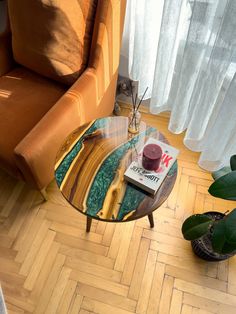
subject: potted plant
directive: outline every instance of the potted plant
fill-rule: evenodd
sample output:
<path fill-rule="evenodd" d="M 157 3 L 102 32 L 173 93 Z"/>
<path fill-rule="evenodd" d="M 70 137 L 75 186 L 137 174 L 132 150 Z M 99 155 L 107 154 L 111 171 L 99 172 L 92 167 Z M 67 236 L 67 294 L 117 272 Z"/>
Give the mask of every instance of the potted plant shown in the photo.
<path fill-rule="evenodd" d="M 192 215 L 185 220 L 182 226 L 182 232 L 185 239 L 191 241 L 192 247 L 195 254 L 204 259 L 210 261 L 217 261 L 224 260 L 236 254 L 236 208 L 229 213 L 209 212 L 201 214 Z M 225 174 L 225 168 L 212 175 L 216 179 L 209 188 L 208 191 L 212 196 L 228 200 L 236 200 L 236 154 L 230 158 L 230 165 L 229 172 Z"/>

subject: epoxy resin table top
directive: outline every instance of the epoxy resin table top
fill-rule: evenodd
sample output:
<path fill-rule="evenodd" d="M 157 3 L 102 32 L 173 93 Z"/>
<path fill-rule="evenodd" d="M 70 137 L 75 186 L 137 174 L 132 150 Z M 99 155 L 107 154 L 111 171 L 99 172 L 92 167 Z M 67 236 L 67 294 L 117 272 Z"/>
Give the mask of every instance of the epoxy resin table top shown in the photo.
<path fill-rule="evenodd" d="M 123 221 L 134 220 L 149 214 L 160 206 L 168 197 L 174 185 L 177 174 L 177 161 L 173 165 L 158 191 L 154 197 L 131 184 L 126 182 L 123 175 L 127 167 L 134 159 L 149 137 L 153 137 L 167 143 L 167 139 L 156 129 L 141 122 L 139 133 L 131 136 L 128 132 L 128 118 L 124 117 L 108 117 L 95 120 L 78 128 L 67 137 L 57 155 L 55 166 L 55 175 L 56 181 L 61 192 L 68 202 L 79 211 L 95 219 L 114 222 Z"/>

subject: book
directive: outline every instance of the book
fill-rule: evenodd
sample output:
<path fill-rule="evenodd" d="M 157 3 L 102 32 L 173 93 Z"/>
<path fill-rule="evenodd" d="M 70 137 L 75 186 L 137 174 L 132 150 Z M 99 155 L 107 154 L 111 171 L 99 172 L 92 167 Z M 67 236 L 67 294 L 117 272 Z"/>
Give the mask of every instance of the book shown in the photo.
<path fill-rule="evenodd" d="M 139 187 L 149 193 L 155 195 L 169 171 L 172 166 L 176 160 L 179 152 L 177 149 L 165 143 L 160 141 L 153 138 L 149 138 L 142 149 L 137 155 L 136 160 L 132 162 L 125 172 L 124 177 L 127 181 Z M 142 167 L 142 158 L 143 148 L 148 144 L 156 144 L 160 146 L 162 150 L 162 154 L 161 161 L 159 168 L 155 171 L 151 171 L 147 170 Z"/>

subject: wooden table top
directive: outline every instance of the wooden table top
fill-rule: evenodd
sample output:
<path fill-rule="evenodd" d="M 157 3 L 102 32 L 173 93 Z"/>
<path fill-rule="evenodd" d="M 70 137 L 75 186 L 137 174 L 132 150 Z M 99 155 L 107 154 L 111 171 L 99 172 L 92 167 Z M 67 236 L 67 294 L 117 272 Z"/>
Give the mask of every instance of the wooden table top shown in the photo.
<path fill-rule="evenodd" d="M 56 158 L 55 169 L 55 175 L 56 181 L 61 192 L 68 202 L 79 211 L 94 219 L 116 222 L 134 220 L 149 214 L 160 206 L 168 197 L 174 185 L 177 174 L 177 163 L 176 161 L 154 197 L 144 191 L 125 181 L 123 175 L 127 167 L 134 159 L 149 137 L 153 137 L 162 141 L 168 143 L 165 137 L 153 127 L 148 126 L 143 122 L 141 122 L 139 134 L 131 135 L 128 132 L 128 117 L 108 117 L 95 120 L 78 128 L 68 136 L 58 153 Z"/>

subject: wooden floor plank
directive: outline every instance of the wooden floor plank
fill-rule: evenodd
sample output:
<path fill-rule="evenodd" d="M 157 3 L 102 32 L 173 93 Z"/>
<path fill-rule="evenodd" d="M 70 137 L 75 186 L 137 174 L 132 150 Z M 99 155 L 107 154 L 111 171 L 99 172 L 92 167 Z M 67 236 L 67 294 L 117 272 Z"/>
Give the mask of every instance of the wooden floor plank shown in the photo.
<path fill-rule="evenodd" d="M 235 306 L 233 306 L 227 305 L 218 301 L 213 301 L 208 299 L 204 297 L 200 297 L 194 294 L 186 293 L 184 293 L 183 302 L 185 304 L 190 305 L 190 306 L 199 308 L 203 310 L 212 312 L 218 314 L 227 314 L 227 313 L 231 314 L 235 314 Z M 207 293 L 206 296 L 207 298 Z"/>
<path fill-rule="evenodd" d="M 181 314 L 192 314 L 193 312 L 193 307 L 185 304 L 183 304 Z"/>
<path fill-rule="evenodd" d="M 24 284 L 24 288 L 29 289 L 27 290 L 32 290 L 34 286 L 36 280 L 45 260 L 48 253 L 51 247 L 53 240 L 55 236 L 55 232 L 48 230 L 47 234 L 41 247 L 40 248 L 36 257 L 29 273 Z"/>
<path fill-rule="evenodd" d="M 123 271 L 126 263 L 126 259 L 127 257 L 131 239 L 134 227 L 134 222 L 130 222 L 125 225 L 125 229 L 123 230 L 123 234 L 120 245 L 118 253 L 116 259 L 114 267 L 115 270 L 119 271 Z"/>
<path fill-rule="evenodd" d="M 82 306 L 82 308 L 90 311 L 95 313 L 102 314 L 112 314 L 110 313 L 117 314 L 128 314 L 135 313 L 118 308 L 114 307 L 110 305 L 85 297 L 81 306 Z"/>
<path fill-rule="evenodd" d="M 132 279 L 129 290 L 129 295 L 128 293 L 129 298 L 136 300 L 138 300 L 138 298 L 140 291 L 141 286 L 147 258 L 150 245 L 150 240 L 142 238 L 140 243 L 139 252 L 137 257 L 136 264 L 134 270 Z"/>
<path fill-rule="evenodd" d="M 136 311 L 136 313 L 145 313 L 147 310 L 149 298 L 151 290 L 153 276 L 154 274 L 157 256 L 157 254 L 155 251 L 149 250 L 143 278 L 141 285 L 141 288 L 138 300 Z"/>
<path fill-rule="evenodd" d="M 51 223 L 48 221 L 44 221 L 41 226 L 37 235 L 29 250 L 27 255 L 23 263 L 19 273 L 26 276 L 28 275 L 33 264 L 37 255 L 44 240 L 47 235 L 48 231 L 49 228 Z"/>
<path fill-rule="evenodd" d="M 229 305 L 236 308 L 236 297 L 227 293 L 210 288 L 201 286 L 196 284 L 185 281 L 180 279 L 176 279 L 175 282 L 174 286 L 175 288 L 185 292 L 194 294 L 199 297 L 206 298 L 213 301 L 222 303 L 223 304 Z"/>
<path fill-rule="evenodd" d="M 22 245 L 18 247 L 18 252 L 16 257 L 16 261 L 20 262 L 24 262 L 26 257 L 29 253 L 30 248 L 33 242 L 35 246 L 36 245 L 39 245 L 40 242 L 47 229 L 50 225 L 51 224 L 47 221 L 43 219 L 45 214 L 45 211 L 40 211 L 32 225 L 29 230 L 27 235 L 25 236 L 24 241 Z"/>
<path fill-rule="evenodd" d="M 146 109 L 141 118 L 148 124 L 158 128 L 167 138 L 171 144 L 180 150 L 178 161 L 178 174 L 175 186 L 167 200 L 153 214 L 155 226 L 151 229 L 147 217 L 128 223 L 114 224 L 93 220 L 90 233 L 85 233 L 86 217 L 77 211 L 65 200 L 54 181 L 47 187 L 48 201 L 44 203 L 38 191 L 30 189 L 26 184 L 16 180 L 0 170 L 0 280 L 9 313 L 27 314 L 32 313 L 74 313 L 89 314 L 93 313 L 126 314 L 136 313 L 151 314 L 207 314 L 211 313 L 224 314 L 236 314 L 236 257 L 220 262 L 207 262 L 196 257 L 192 251 L 190 242 L 184 240 L 181 231 L 183 220 L 193 213 L 201 213 L 211 210 L 216 210 L 223 213 L 236 207 L 236 202 L 214 198 L 207 192 L 212 181 L 211 174 L 200 168 L 197 163 L 200 154 L 188 150 L 183 143 L 184 134 L 175 135 L 168 131 L 169 112 L 155 116 L 148 114 Z M 129 113 L 127 106 L 121 110 L 125 116 Z"/>
<path fill-rule="evenodd" d="M 59 304 L 57 309 L 57 313 L 59 314 L 63 314 L 68 312 L 72 299 L 73 296 L 75 292 L 77 284 L 77 282 L 72 280 L 68 280 L 68 281 L 65 288 Z"/>
<path fill-rule="evenodd" d="M 77 281 L 77 282 L 85 284 L 90 285 L 97 288 L 112 292 L 122 296 L 127 296 L 128 294 L 128 287 L 124 285 L 114 282 L 108 280 L 91 274 L 85 273 L 81 271 L 76 270 L 72 270 L 70 278 Z"/>
<path fill-rule="evenodd" d="M 149 300 L 147 311 L 147 314 L 153 314 L 158 313 L 159 306 L 160 302 L 161 293 L 162 293 L 163 284 L 165 273 L 165 265 L 161 263 L 157 262 L 155 266 L 155 271 L 153 277 L 151 290 Z"/>
<path fill-rule="evenodd" d="M 54 288 L 50 299 L 46 309 L 45 314 L 53 314 L 57 312 L 57 307 L 58 307 L 62 297 L 67 284 L 68 284 L 69 280 L 70 272 L 71 274 L 71 269 L 67 267 L 62 267 L 62 269 L 58 279 Z"/>
<path fill-rule="evenodd" d="M 125 284 L 130 285 L 132 279 L 138 253 L 140 243 L 143 229 L 139 227 L 136 226 L 133 232 L 133 234 L 130 242 L 128 254 L 126 262 L 124 268 L 123 274 L 121 280 L 122 283 Z"/>
<path fill-rule="evenodd" d="M 55 262 L 46 282 L 43 290 L 39 298 L 40 301 L 38 302 L 35 311 L 35 313 L 41 314 L 39 313 L 44 313 L 50 300 L 51 296 L 52 295 L 57 281 L 61 272 L 61 270 L 64 264 L 65 258 L 65 256 L 58 254 L 56 258 Z"/>
<path fill-rule="evenodd" d="M 101 289 L 95 288 L 95 287 L 80 283 L 78 286 L 77 291 L 80 295 L 96 300 L 100 302 L 105 302 L 110 305 L 114 307 L 120 308 L 129 311 L 134 312 L 136 308 L 137 302 L 126 297 L 124 297 L 115 293 Z"/>
<path fill-rule="evenodd" d="M 68 312 L 68 313 L 72 314 L 76 314 L 81 312 L 80 309 L 81 309 L 81 305 L 83 300 L 83 297 L 77 294 L 75 298 L 74 297 L 74 301 L 71 306 L 71 307 Z"/>
<path fill-rule="evenodd" d="M 19 196 L 25 185 L 23 182 L 19 181 L 15 184 L 15 186 L 12 192 L 8 198 L 6 203 L 0 213 L 1 213 L 1 216 L 6 217 L 8 217 L 10 213 L 12 208 L 15 204 L 15 203 Z"/>
<path fill-rule="evenodd" d="M 206 276 L 193 272 L 191 272 L 191 276 L 188 274 L 190 274 L 188 270 L 182 269 L 181 268 L 170 265 L 166 265 L 166 274 L 170 275 L 170 276 L 184 280 L 190 282 L 198 284 L 202 286 L 207 287 L 225 292 L 227 289 L 227 282 L 217 279 Z"/>
<path fill-rule="evenodd" d="M 82 271 L 82 272 L 96 276 L 119 283 L 120 282 L 122 273 L 118 271 L 104 267 L 99 265 L 95 265 L 94 263 L 90 263 L 85 261 L 81 261 L 80 259 L 69 257 L 67 257 L 65 261 L 65 265 L 71 269 L 74 270 Z"/>
<path fill-rule="evenodd" d="M 110 258 L 106 256 L 100 255 L 93 252 L 88 251 L 84 251 L 83 249 L 72 248 L 71 246 L 65 245 L 61 245 L 59 252 L 69 257 L 75 258 L 80 260 L 83 261 L 106 267 L 106 268 L 113 269 L 114 267 L 115 260 Z"/>
<path fill-rule="evenodd" d="M 57 253 L 58 255 L 60 244 L 55 242 L 52 245 L 50 250 L 43 265 L 38 277 L 37 278 L 34 287 L 31 292 L 31 296 L 36 302 L 40 296 L 45 286 L 47 280 L 50 275 L 55 263 L 56 263 Z"/>
<path fill-rule="evenodd" d="M 166 275 L 165 275 L 163 283 L 162 291 L 161 296 L 159 308 L 159 313 L 164 313 L 162 314 L 169 313 L 170 311 L 171 301 L 173 289 L 174 282 L 174 278 L 170 276 Z"/>
<path fill-rule="evenodd" d="M 70 235 L 62 234 L 64 233 L 57 232 L 56 234 L 55 241 L 56 241 L 62 244 L 70 246 L 73 248 L 76 248 L 91 252 L 105 256 L 107 255 L 108 249 L 106 246 L 96 243 L 93 242 L 88 240 L 82 239 L 77 238 Z"/>
<path fill-rule="evenodd" d="M 170 310 L 169 313 L 172 314 L 181 314 L 182 305 L 183 293 L 183 292 L 179 290 L 173 289 L 172 297 L 170 306 Z"/>

